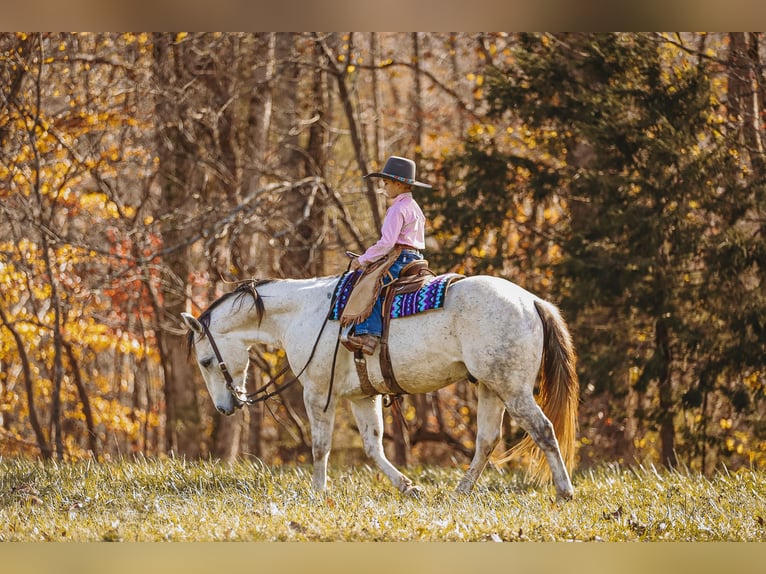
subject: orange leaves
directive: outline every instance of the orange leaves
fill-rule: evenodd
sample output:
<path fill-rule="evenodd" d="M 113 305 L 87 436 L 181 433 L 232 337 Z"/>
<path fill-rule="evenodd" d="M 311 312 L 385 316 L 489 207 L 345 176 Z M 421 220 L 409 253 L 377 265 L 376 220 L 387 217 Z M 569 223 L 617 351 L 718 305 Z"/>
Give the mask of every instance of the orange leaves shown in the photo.
<path fill-rule="evenodd" d="M 119 291 L 130 296 L 124 303 L 134 315 L 147 312 L 148 298 L 135 261 L 130 254 L 135 250 L 126 240 L 116 241 L 119 235 L 114 235 L 113 252 L 124 251 L 125 258 L 112 259 L 105 253 L 66 243 L 49 247 L 46 254 L 42 246 L 30 238 L 0 242 L 0 308 L 7 325 L 0 324 L 0 353 L 3 358 L 0 374 L 1 418 L 4 413 L 13 413 L 7 430 L 29 442 L 29 391 L 21 384 L 22 362 L 26 362 L 34 383 L 31 388 L 32 402 L 44 417 L 49 417 L 54 394 L 60 396 L 65 458 L 80 457 L 87 453 L 91 423 L 101 440 L 118 435 L 136 445 L 140 442 L 143 429 L 160 424 L 157 415 L 122 402 L 120 395 L 135 386 L 135 367 L 145 361 L 155 364 L 158 360 L 152 333 L 124 329 L 120 325 L 134 323 L 117 315 L 126 311 L 119 307 L 95 285 L 91 275 L 97 270 L 122 267 L 133 271 L 113 279 L 116 285 L 126 276 L 132 282 Z M 86 422 L 82 392 L 90 396 L 92 422 Z M 62 367 L 60 390 L 56 391 L 56 358 L 58 352 Z M 54 313 L 53 300 L 57 300 L 61 310 L 59 320 Z M 21 339 L 24 355 L 22 359 L 15 335 Z M 144 251 L 149 255 L 156 243 L 149 242 Z M 3 444 L 0 454 L 13 454 Z M 57 341 L 57 330 L 60 334 L 61 346 Z"/>
<path fill-rule="evenodd" d="M 162 240 L 157 234 L 147 234 L 144 245 L 136 246 L 134 239 L 113 226 L 107 230 L 108 252 L 105 262 L 116 271 L 113 278 L 103 287 L 102 291 L 109 301 L 109 314 L 118 321 L 124 321 L 129 315 L 142 320 L 153 315 L 152 289 L 158 293 L 161 277 L 158 253 Z"/>

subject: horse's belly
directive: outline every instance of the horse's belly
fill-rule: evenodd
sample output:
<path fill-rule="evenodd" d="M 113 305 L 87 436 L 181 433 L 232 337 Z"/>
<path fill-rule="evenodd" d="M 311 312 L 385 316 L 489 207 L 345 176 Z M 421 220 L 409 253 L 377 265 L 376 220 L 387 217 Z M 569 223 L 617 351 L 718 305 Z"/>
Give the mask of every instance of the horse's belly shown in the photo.
<path fill-rule="evenodd" d="M 407 392 L 412 394 L 432 392 L 453 383 L 464 381 L 468 379 L 468 373 L 465 366 L 462 362 L 455 362 L 438 364 L 423 357 L 418 361 L 411 361 L 397 360 L 392 357 L 392 369 L 398 385 Z M 372 358 L 367 358 L 368 372 L 370 380 L 374 387 L 378 389 L 385 389 L 386 387 L 376 355 Z"/>
<path fill-rule="evenodd" d="M 461 362 L 447 365 L 443 364 L 430 370 L 423 370 L 420 365 L 412 365 L 408 369 L 406 365 L 400 365 L 399 371 L 395 371 L 397 380 L 402 388 L 411 393 L 421 393 L 432 392 L 451 384 L 468 380 L 469 375 L 464 364 Z"/>
<path fill-rule="evenodd" d="M 431 392 L 450 384 L 466 380 L 468 375 L 448 311 L 432 311 L 420 317 L 397 319 L 392 322 L 389 340 L 389 351 L 392 369 L 400 387 L 411 393 Z M 371 382 L 376 385 L 384 383 L 377 354 L 373 357 L 367 359 Z"/>

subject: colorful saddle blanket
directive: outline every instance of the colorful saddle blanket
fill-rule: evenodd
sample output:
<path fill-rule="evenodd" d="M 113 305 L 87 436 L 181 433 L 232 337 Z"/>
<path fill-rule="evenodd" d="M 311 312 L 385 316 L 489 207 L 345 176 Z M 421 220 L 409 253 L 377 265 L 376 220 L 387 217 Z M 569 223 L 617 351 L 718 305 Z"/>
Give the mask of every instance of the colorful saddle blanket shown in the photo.
<path fill-rule="evenodd" d="M 463 275 L 452 273 L 447 273 L 433 278 L 416 291 L 410 293 L 396 294 L 391 305 L 390 318 L 401 318 L 431 310 L 443 308 L 449 285 Z M 330 316 L 330 320 L 339 320 L 355 284 L 361 274 L 361 270 L 348 272 L 341 277 L 335 290 L 333 298 L 334 303 Z"/>

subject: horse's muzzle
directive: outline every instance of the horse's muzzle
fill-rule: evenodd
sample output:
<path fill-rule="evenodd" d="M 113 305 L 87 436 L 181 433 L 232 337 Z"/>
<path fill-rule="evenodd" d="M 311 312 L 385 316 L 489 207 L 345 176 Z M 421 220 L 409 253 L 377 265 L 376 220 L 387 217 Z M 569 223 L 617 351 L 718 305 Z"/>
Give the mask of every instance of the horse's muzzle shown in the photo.
<path fill-rule="evenodd" d="M 233 400 L 231 405 L 222 406 L 220 405 L 216 405 L 216 410 L 221 414 L 228 416 L 230 416 L 234 414 L 236 410 L 242 409 L 245 403 L 233 396 Z"/>

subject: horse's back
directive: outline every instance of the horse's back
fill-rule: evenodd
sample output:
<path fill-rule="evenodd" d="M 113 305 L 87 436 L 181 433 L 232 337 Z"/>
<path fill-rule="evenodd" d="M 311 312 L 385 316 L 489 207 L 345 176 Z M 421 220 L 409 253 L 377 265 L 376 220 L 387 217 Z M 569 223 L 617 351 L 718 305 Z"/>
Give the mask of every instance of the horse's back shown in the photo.
<path fill-rule="evenodd" d="M 467 367 L 474 376 L 489 375 L 488 370 L 508 371 L 508 362 L 523 358 L 524 364 L 538 360 L 542 350 L 542 323 L 534 306 L 535 296 L 518 285 L 503 279 L 487 276 L 471 276 L 454 283 L 449 287 L 443 308 L 391 321 L 390 354 L 406 364 L 402 378 L 410 379 L 427 378 L 429 373 L 435 378 L 457 372 Z"/>
<path fill-rule="evenodd" d="M 534 301 L 538 298 L 522 287 L 508 280 L 491 276 L 479 275 L 468 277 L 455 283 L 451 286 L 446 298 L 445 307 L 448 307 L 458 314 L 472 316 L 476 319 L 495 318 L 497 313 L 505 313 L 507 319 L 517 316 L 529 315 L 534 309 Z"/>
<path fill-rule="evenodd" d="M 509 280 L 495 276 L 485 275 L 477 275 L 467 277 L 463 280 L 465 284 L 470 286 L 475 289 L 479 289 L 486 288 L 495 293 L 502 294 L 511 293 L 531 295 L 532 294 L 519 285 Z"/>
<path fill-rule="evenodd" d="M 523 326 L 530 328 L 540 325 L 540 320 L 534 306 L 535 301 L 541 300 L 522 287 L 505 279 L 483 275 L 477 275 L 464 278 L 451 284 L 446 294 L 443 309 L 430 311 L 402 319 L 392 320 L 392 330 L 401 327 L 408 331 L 435 331 L 448 330 L 452 333 L 459 333 L 468 330 L 465 336 L 469 336 L 475 331 L 485 332 L 487 336 L 481 336 L 482 339 L 511 332 L 517 332 Z"/>

